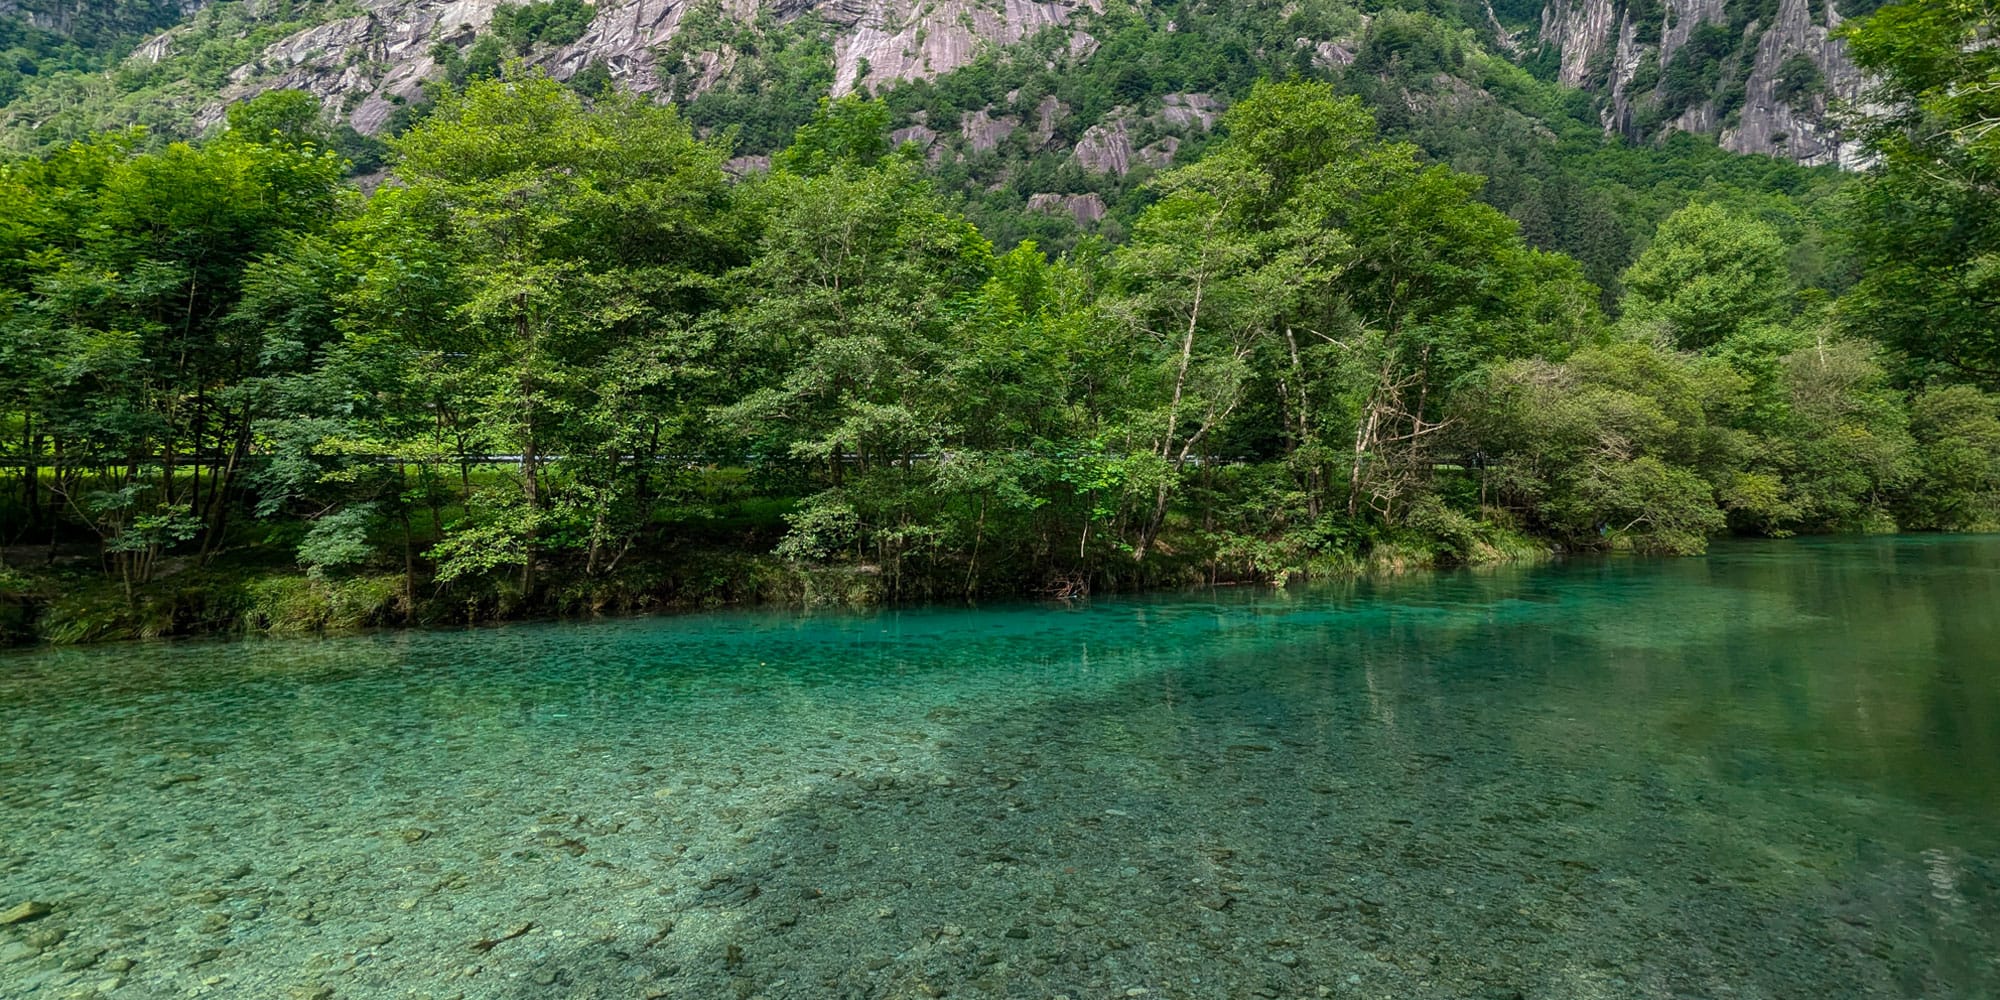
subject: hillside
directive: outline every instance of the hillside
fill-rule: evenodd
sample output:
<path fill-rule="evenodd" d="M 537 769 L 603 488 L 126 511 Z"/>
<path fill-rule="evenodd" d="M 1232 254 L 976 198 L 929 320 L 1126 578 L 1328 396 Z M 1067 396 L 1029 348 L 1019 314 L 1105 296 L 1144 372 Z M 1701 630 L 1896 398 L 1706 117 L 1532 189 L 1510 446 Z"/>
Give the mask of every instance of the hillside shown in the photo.
<path fill-rule="evenodd" d="M 1375 15 L 1413 13 L 1434 17 L 1458 47 L 1513 59 L 1545 79 L 1592 93 L 1605 129 L 1644 139 L 1671 129 L 1715 136 L 1729 149 L 1825 164 L 1851 157 L 1825 119 L 1829 99 L 1853 96 L 1861 79 L 1828 30 L 1874 0 L 1665 0 L 1559 0 L 1470 4 L 1352 2 L 1107 5 L 1100 0 L 687 0 L 539 0 L 520 5 L 491 0 L 123 0 L 86 7 L 54 0 L 0 2 L 0 41 L 9 56 L 0 88 L 15 143 L 63 141 L 85 128 L 134 120 L 184 134 L 213 127 L 228 104 L 273 88 L 307 89 L 339 120 L 370 136 L 403 125 L 397 109 L 425 99 L 426 82 L 463 77 L 517 56 L 561 79 L 690 101 L 716 90 L 788 98 L 886 89 L 1017 54 L 1025 42 L 1044 64 L 1083 64 L 1129 56 L 1131 25 L 1172 37 L 1181 71 L 1233 70 L 1247 64 L 1320 75 L 1350 67 L 1370 39 Z M 1129 101 L 1163 96 L 1159 81 L 1121 66 L 1119 96 Z M 1404 24 L 1386 44 L 1399 52 L 1425 42 Z M 996 133 L 982 119 L 974 145 L 989 144 Z M 959 132 L 958 123 L 926 123 L 924 128 Z M 768 145 L 777 130 L 761 129 L 752 137 Z"/>
<path fill-rule="evenodd" d="M 381 169 L 384 139 L 420 120 L 440 88 L 494 75 L 516 58 L 585 93 L 637 92 L 678 103 L 700 132 L 733 134 L 736 174 L 757 170 L 810 116 L 819 96 L 857 92 L 887 97 L 897 141 L 915 142 L 968 215 L 1006 246 L 1029 237 L 1056 251 L 1093 232 L 1117 241 L 1147 202 L 1145 182 L 1158 171 L 1198 156 L 1220 114 L 1259 78 L 1318 77 L 1363 98 L 1389 135 L 1417 143 L 1431 158 L 1489 178 L 1482 198 L 1516 218 L 1532 244 L 1576 256 L 1609 300 L 1650 229 L 1697 191 L 1786 196 L 1769 221 L 1799 233 L 1815 224 L 1802 215 L 1834 181 L 1672 137 L 1677 131 L 1720 140 L 1723 148 L 1816 164 L 1853 163 L 1825 115 L 1830 100 L 1852 93 L 1860 78 L 1825 31 L 1843 15 L 1803 0 L 1670 0 L 1665 6 L 1570 0 L 1490 4 L 1303 2 L 1131 4 L 1042 0 L 990 2 L 663 0 L 553 0 L 517 5 L 488 0 L 258 0 L 110 3 L 85 19 L 48 0 L 6 0 L 0 31 L 13 77 L 0 76 L 0 137 L 20 151 L 47 150 L 107 127 L 144 123 L 164 139 L 212 133 L 231 104 L 272 89 L 304 89 L 343 127 L 340 148 L 362 174 Z"/>

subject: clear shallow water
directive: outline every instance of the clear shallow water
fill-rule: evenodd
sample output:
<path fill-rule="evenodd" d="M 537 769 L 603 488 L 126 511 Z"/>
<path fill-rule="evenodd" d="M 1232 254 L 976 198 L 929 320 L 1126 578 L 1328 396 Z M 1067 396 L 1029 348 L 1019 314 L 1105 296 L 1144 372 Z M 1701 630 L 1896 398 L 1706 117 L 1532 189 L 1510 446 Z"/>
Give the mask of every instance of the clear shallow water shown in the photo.
<path fill-rule="evenodd" d="M 2000 538 L 1900 538 L 1728 545 L 1703 560 L 1605 561 L 1302 590 L 809 618 L 757 613 L 304 640 L 137 645 L 0 656 L 0 910 L 32 897 L 55 912 L 0 931 L 0 997 L 1056 997 L 2000 997 Z"/>

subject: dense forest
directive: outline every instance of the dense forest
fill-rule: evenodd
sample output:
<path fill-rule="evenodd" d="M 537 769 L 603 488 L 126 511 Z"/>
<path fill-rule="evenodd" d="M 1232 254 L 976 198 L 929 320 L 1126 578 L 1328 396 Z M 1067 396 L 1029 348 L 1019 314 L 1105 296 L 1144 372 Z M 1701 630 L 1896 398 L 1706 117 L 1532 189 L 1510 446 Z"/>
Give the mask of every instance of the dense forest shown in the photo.
<path fill-rule="evenodd" d="M 168 143 L 139 128 L 101 132 L 0 165 L 0 540 L 16 632 L 58 640 L 219 629 L 433 621 L 729 601 L 946 599 L 1327 575 L 1599 549 L 1693 554 L 1721 535 L 2000 527 L 2000 53 L 1982 3 L 1894 4 L 1842 30 L 1883 91 L 1853 118 L 1877 166 L 1848 176 L 1722 153 L 1694 137 L 1641 148 L 1567 128 L 1562 90 L 1497 66 L 1487 76 L 1525 96 L 1447 119 L 1382 111 L 1432 106 L 1370 93 L 1434 53 L 1417 37 L 1335 82 L 1266 73 L 1175 166 L 1121 177 L 1112 225 L 1091 231 L 1008 208 L 972 167 L 941 167 L 890 135 L 918 104 L 952 113 L 951 78 L 881 95 L 821 99 L 776 146 L 769 170 L 727 170 L 741 137 L 707 104 L 681 109 L 504 63 L 445 81 L 378 152 L 389 173 L 355 185 L 354 144 L 306 93 L 276 90 L 230 108 L 226 128 Z M 1537 101 L 1549 142 L 1508 139 Z"/>

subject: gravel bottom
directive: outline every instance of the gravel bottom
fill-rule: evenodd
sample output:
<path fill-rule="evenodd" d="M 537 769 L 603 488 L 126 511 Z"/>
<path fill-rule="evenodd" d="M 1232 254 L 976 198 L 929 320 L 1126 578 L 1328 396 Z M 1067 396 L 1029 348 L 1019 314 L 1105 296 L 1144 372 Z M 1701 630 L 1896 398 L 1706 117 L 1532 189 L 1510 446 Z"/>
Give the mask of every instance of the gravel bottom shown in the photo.
<path fill-rule="evenodd" d="M 1895 787 L 1856 781 L 1826 749 L 1750 726 L 1744 705 L 1785 704 L 1783 678 L 1719 701 L 1717 679 L 1660 688 L 1669 660 L 1700 676 L 1700 647 L 1612 648 L 1576 594 L 1563 613 L 1475 581 L 1446 601 L 1288 606 L 1139 604 L 1072 613 L 1037 608 L 806 621 L 751 616 L 39 655 L 0 682 L 0 998 L 1117 998 L 1669 998 L 1988 997 L 1999 995 L 2000 867 L 1984 816 L 1915 805 Z M 1551 673 L 1548 662 L 1620 665 L 1620 669 Z"/>

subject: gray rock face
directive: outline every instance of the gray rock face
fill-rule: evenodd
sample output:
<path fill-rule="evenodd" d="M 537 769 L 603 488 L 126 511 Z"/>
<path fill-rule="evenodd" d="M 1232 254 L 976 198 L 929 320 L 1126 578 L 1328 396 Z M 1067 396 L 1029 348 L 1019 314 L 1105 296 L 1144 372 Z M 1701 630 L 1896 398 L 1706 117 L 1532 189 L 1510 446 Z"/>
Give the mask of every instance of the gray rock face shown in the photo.
<path fill-rule="evenodd" d="M 1314 50 L 1313 62 L 1314 66 L 1323 70 L 1349 66 L 1355 61 L 1356 53 L 1350 46 L 1331 41 L 1322 41 L 1312 46 Z M 1311 39 L 1302 39 L 1299 41 L 1311 44 Z"/>
<path fill-rule="evenodd" d="M 1141 146 L 1139 137 L 1149 131 L 1154 135 L 1163 130 L 1178 130 L 1184 133 L 1204 132 L 1212 129 L 1222 112 L 1222 106 L 1212 95 L 1201 93 L 1174 93 L 1163 97 L 1161 111 L 1142 118 L 1129 108 L 1114 108 L 1103 121 L 1085 131 L 1073 149 L 1073 155 L 1078 165 L 1090 172 L 1123 176 L 1138 164 L 1162 169 L 1173 164 L 1183 140 L 1169 133 Z"/>
<path fill-rule="evenodd" d="M 399 103 L 419 98 L 421 81 L 436 70 L 430 52 L 437 43 L 468 46 L 504 0 L 362 0 L 362 13 L 297 32 L 266 47 L 256 59 L 235 69 L 223 94 L 197 114 L 198 126 L 219 123 L 228 104 L 271 89 L 296 88 L 315 94 L 333 115 L 368 134 L 380 130 Z M 1016 43 L 1048 27 L 1068 25 L 1078 10 L 1098 10 L 1102 0 L 723 0 L 724 16 L 749 23 L 765 12 L 782 20 L 816 15 L 834 30 L 835 93 L 938 75 L 966 65 L 989 48 Z M 597 14 L 580 38 L 566 46 L 533 52 L 529 60 L 561 80 L 600 60 L 623 89 L 648 94 L 662 85 L 655 63 L 656 51 L 675 36 L 695 4 L 685 0 L 597 0 Z M 695 81 L 683 100 L 715 84 L 734 65 L 733 51 L 694 53 Z M 155 63 L 174 50 L 179 27 L 143 43 L 131 58 Z M 1080 59 L 1096 49 L 1097 40 L 1079 31 L 1071 39 L 1071 53 Z"/>
<path fill-rule="evenodd" d="M 1867 156 L 1858 143 L 1843 139 L 1827 122 L 1829 98 L 1853 98 L 1865 89 L 1865 79 L 1846 57 L 1843 43 L 1830 35 L 1842 20 L 1830 3 L 1825 6 L 1823 23 L 1814 21 L 1811 0 L 1782 0 L 1772 26 L 1760 39 L 1754 67 L 1746 82 L 1746 101 L 1738 125 L 1721 133 L 1721 145 L 1734 151 L 1780 154 L 1810 165 L 1833 164 L 1850 167 L 1865 166 Z M 1799 66 L 1793 55 L 1803 54 L 1823 77 L 1823 86 L 1781 93 L 1781 88 L 1798 88 L 1801 81 L 1785 79 L 1787 63 Z"/>
<path fill-rule="evenodd" d="M 927 161 L 934 165 L 941 162 L 945 151 L 940 141 L 941 137 L 938 132 L 922 124 L 918 124 L 894 131 L 890 135 L 891 145 L 900 147 L 905 144 L 914 144 L 922 151 Z"/>
<path fill-rule="evenodd" d="M 1126 118 L 1115 111 L 1108 120 L 1086 130 L 1072 151 L 1076 162 L 1086 170 L 1094 173 L 1123 175 L 1130 171 L 1134 153 L 1130 132 Z"/>
<path fill-rule="evenodd" d="M 1081 226 L 1087 226 L 1101 220 L 1106 214 L 1106 207 L 1101 197 L 1095 193 L 1076 195 L 1062 195 L 1051 193 L 1038 193 L 1029 197 L 1027 210 L 1055 215 L 1068 214 Z"/>
<path fill-rule="evenodd" d="M 1057 124 L 1068 111 L 1067 107 L 1059 100 L 1052 95 L 1044 97 L 1037 107 L 1035 133 L 1038 144 L 1046 145 L 1053 136 Z"/>
<path fill-rule="evenodd" d="M 970 151 L 976 153 L 991 151 L 1021 126 L 1019 120 L 1012 116 L 994 117 L 985 109 L 963 115 L 960 130 Z"/>
<path fill-rule="evenodd" d="M 1867 83 L 1831 32 L 1842 20 L 1833 0 L 1782 0 L 1771 23 L 1750 22 L 1744 33 L 1755 53 L 1752 69 L 1743 82 L 1742 106 L 1726 113 L 1712 98 L 1685 108 L 1660 128 L 1717 136 L 1723 146 L 1734 151 L 1787 157 L 1807 164 L 1863 165 L 1859 147 L 1840 138 L 1827 115 L 1830 101 L 1859 97 Z M 1627 5 L 1610 0 L 1548 0 L 1541 15 L 1539 45 L 1557 56 L 1557 80 L 1604 95 L 1603 123 L 1607 131 L 1636 135 L 1639 111 L 1657 105 L 1658 95 L 1638 79 L 1649 60 L 1663 73 L 1688 54 L 1688 44 L 1703 26 L 1728 24 L 1726 0 L 1663 0 L 1659 23 L 1640 24 Z M 1783 77 L 1809 64 L 1816 78 L 1809 87 Z"/>
<path fill-rule="evenodd" d="M 1221 105 L 1211 95 L 1204 93 L 1175 93 L 1163 96 L 1161 116 L 1168 124 L 1184 128 L 1196 128 L 1202 131 L 1210 131 L 1221 112 Z"/>
<path fill-rule="evenodd" d="M 1553 48 L 1561 57 L 1557 80 L 1569 87 L 1585 87 L 1587 82 L 1590 60 L 1609 45 L 1614 22 L 1614 12 L 1611 0 L 1551 0 L 1542 11 L 1540 37 L 1542 46 Z"/>
<path fill-rule="evenodd" d="M 1136 155 L 1138 161 L 1159 170 L 1172 165 L 1182 141 L 1176 136 L 1167 136 L 1139 150 Z"/>
<path fill-rule="evenodd" d="M 806 0 L 800 7 L 818 8 L 827 21 L 842 29 L 835 45 L 835 94 L 845 93 L 864 85 L 877 86 L 897 80 L 926 79 L 966 65 L 989 47 L 1015 44 L 1047 27 L 1066 25 L 1077 8 L 1102 9 L 1098 0 L 829 0 Z M 1080 45 L 1073 37 L 1072 50 Z"/>

